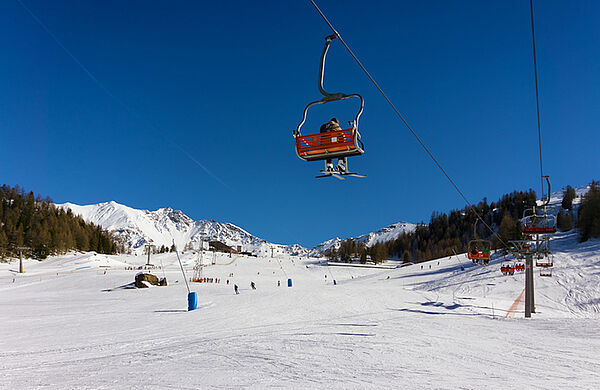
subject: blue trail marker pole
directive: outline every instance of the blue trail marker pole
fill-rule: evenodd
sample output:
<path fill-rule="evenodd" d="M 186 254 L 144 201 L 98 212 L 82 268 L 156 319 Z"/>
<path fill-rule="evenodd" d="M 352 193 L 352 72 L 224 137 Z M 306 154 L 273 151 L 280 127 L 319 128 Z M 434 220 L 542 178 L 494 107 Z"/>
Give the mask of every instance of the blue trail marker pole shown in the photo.
<path fill-rule="evenodd" d="M 192 311 L 196 309 L 197 307 L 197 297 L 196 292 L 191 292 L 189 286 L 185 272 L 174 241 L 173 239 L 173 246 L 175 247 L 175 251 L 177 256 L 186 286 L 188 293 L 188 311 Z"/>

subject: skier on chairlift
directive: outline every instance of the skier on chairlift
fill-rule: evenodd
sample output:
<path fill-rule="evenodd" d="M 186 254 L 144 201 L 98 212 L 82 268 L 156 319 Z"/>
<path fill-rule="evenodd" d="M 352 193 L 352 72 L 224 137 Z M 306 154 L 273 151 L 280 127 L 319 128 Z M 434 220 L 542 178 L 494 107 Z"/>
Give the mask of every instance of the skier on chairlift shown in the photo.
<path fill-rule="evenodd" d="M 324 133 L 338 131 L 342 130 L 342 129 L 337 118 L 334 117 L 329 121 L 320 126 L 320 133 Z M 327 159 L 326 162 L 326 170 L 329 171 L 333 171 L 333 164 L 332 159 Z M 340 164 L 340 160 L 338 160 L 338 165 Z"/>
<path fill-rule="evenodd" d="M 334 117 L 329 121 L 320 126 L 320 133 L 325 133 L 330 132 L 341 131 L 342 129 L 337 118 Z M 346 158 L 338 158 L 337 170 L 340 172 L 346 171 Z M 326 171 L 333 171 L 334 169 L 332 159 L 326 159 Z"/>
<path fill-rule="evenodd" d="M 320 133 L 330 132 L 334 131 L 338 131 L 342 130 L 342 129 L 337 118 L 334 117 L 329 121 L 320 126 Z"/>

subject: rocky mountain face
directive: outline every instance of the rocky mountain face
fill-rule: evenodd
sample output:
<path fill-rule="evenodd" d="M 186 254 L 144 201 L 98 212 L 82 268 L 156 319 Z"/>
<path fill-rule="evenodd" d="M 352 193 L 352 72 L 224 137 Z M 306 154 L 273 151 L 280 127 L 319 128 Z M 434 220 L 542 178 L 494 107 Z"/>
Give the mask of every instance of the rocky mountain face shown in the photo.
<path fill-rule="evenodd" d="M 195 221 L 181 211 L 170 208 L 162 208 L 152 211 L 133 208 L 111 201 L 92 205 L 78 205 L 71 203 L 58 204 L 57 206 L 81 216 L 87 221 L 101 226 L 112 233 L 122 241 L 127 249 L 134 253 L 143 253 L 146 244 L 152 244 L 158 247 L 164 246 L 168 248 L 175 242 L 177 248 L 181 250 L 191 245 L 195 248 L 199 248 L 203 242 L 206 248 L 208 240 L 216 240 L 233 247 L 241 246 L 243 251 L 264 255 L 283 253 L 297 255 L 319 257 L 324 252 L 333 247 L 338 248 L 342 240 L 337 237 L 324 242 L 311 249 L 305 248 L 297 244 L 288 245 L 271 243 L 253 235 L 241 228 L 230 223 L 224 223 L 213 220 L 201 220 Z M 406 222 L 399 222 L 372 232 L 352 238 L 369 246 L 377 242 L 392 240 L 402 233 L 415 231 L 417 225 Z"/>
<path fill-rule="evenodd" d="M 195 248 L 199 248 L 203 241 L 205 248 L 209 240 L 216 240 L 233 247 L 241 246 L 242 250 L 258 254 L 284 253 L 302 255 L 306 255 L 309 251 L 297 244 L 291 245 L 272 244 L 247 232 L 241 228 L 230 223 L 223 223 L 212 220 L 201 220 L 195 221 L 181 211 L 170 208 L 162 208 L 154 211 L 135 209 L 112 201 L 90 205 L 78 205 L 70 203 L 56 205 L 83 217 L 86 221 L 94 223 L 115 234 L 131 252 L 142 253 L 146 244 L 169 247 L 174 243 L 180 250 L 191 245 Z"/>

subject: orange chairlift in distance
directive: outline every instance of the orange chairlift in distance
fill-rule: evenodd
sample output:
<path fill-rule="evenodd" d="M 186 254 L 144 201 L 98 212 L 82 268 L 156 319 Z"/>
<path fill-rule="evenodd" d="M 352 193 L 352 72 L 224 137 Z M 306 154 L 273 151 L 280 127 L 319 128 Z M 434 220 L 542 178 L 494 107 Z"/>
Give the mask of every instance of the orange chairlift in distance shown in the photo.
<path fill-rule="evenodd" d="M 551 191 L 549 176 L 542 176 L 546 179 L 548 190 L 548 196 L 542 195 L 542 199 L 546 198 L 545 203 L 541 206 L 541 211 L 535 206 L 531 208 L 524 210 L 522 221 L 523 227 L 523 232 L 526 234 L 534 234 L 538 235 L 549 234 L 554 234 L 557 232 L 556 225 L 556 216 L 547 213 L 547 207 L 550 201 Z"/>
<path fill-rule="evenodd" d="M 331 160 L 335 158 L 339 159 L 337 169 L 332 169 L 325 164 L 325 170 L 321 171 L 323 175 L 316 177 L 323 177 L 334 176 L 340 179 L 346 175 L 358 177 L 364 177 L 348 170 L 347 157 L 358 156 L 364 154 L 364 148 L 358 128 L 359 119 L 364 109 L 364 100 L 360 94 L 329 93 L 325 91 L 323 85 L 325 61 L 330 44 L 338 36 L 334 35 L 327 36 L 320 60 L 318 88 L 323 97 L 319 100 L 311 102 L 305 107 L 302 120 L 298 125 L 293 134 L 295 141 L 295 146 L 298 157 L 306 161 Z M 337 101 L 343 100 L 357 97 L 360 101 L 360 106 L 354 120 L 350 122 L 350 128 L 335 131 L 305 135 L 301 135 L 301 129 L 307 119 L 308 111 L 312 106 Z"/>
<path fill-rule="evenodd" d="M 468 259 L 472 260 L 473 263 L 478 264 L 480 259 L 483 265 L 487 265 L 490 261 L 491 241 L 477 238 L 477 220 L 474 225 L 473 239 L 468 242 L 467 251 L 468 249 L 467 255 Z"/>

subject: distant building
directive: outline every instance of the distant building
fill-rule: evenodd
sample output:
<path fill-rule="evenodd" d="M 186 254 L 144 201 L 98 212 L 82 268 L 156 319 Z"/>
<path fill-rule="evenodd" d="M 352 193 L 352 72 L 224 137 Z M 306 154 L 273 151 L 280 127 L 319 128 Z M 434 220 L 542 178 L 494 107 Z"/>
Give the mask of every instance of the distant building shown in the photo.
<path fill-rule="evenodd" d="M 239 254 L 239 251 L 219 241 L 214 240 L 216 241 L 209 241 L 209 249 L 212 250 L 227 253 Z"/>

